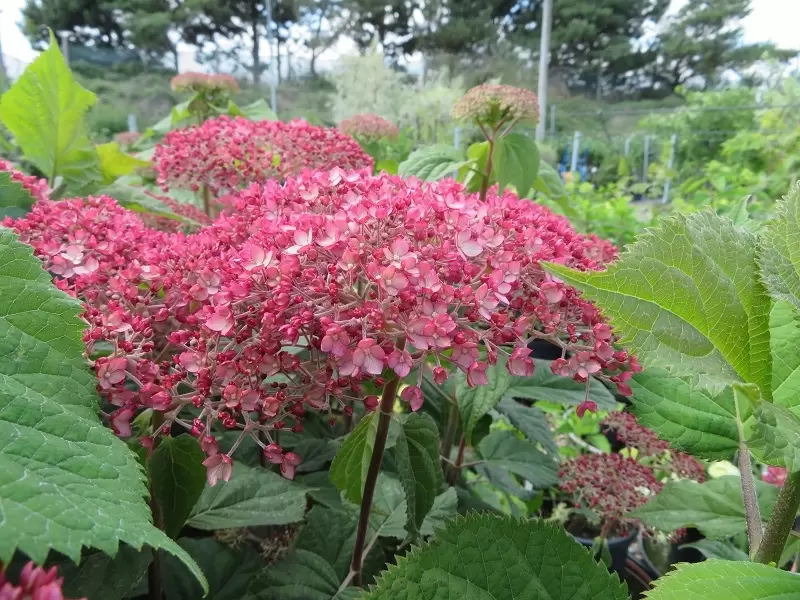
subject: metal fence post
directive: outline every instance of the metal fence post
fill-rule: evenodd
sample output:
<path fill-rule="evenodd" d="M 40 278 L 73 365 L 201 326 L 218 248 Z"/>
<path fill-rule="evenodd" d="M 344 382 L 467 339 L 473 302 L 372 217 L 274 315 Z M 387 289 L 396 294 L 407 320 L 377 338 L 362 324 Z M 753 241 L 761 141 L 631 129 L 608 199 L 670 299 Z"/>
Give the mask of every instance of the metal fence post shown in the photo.
<path fill-rule="evenodd" d="M 129 112 L 128 117 L 128 131 L 131 132 L 136 132 L 138 131 L 137 124 L 137 119 L 135 114 Z"/>
<path fill-rule="evenodd" d="M 461 126 L 456 126 L 454 132 L 454 146 L 456 149 L 460 149 L 461 143 Z"/>
<path fill-rule="evenodd" d="M 670 141 L 670 151 L 667 166 L 668 170 L 672 170 L 675 160 L 677 140 L 677 134 L 672 134 Z M 666 181 L 663 194 L 662 203 L 665 204 L 669 202 L 669 197 L 671 185 L 671 175 Z"/>
<path fill-rule="evenodd" d="M 553 103 L 550 107 L 550 136 L 555 138 L 556 128 L 556 105 Z"/>
<path fill-rule="evenodd" d="M 649 157 L 650 145 L 650 136 L 646 135 L 644 138 L 643 175 L 643 181 L 648 182 Z"/>
<path fill-rule="evenodd" d="M 572 154 L 571 161 L 571 170 L 574 178 L 574 174 L 577 170 L 578 156 L 580 149 L 580 142 L 581 134 L 579 131 L 575 131 L 574 134 Z"/>
<path fill-rule="evenodd" d="M 628 157 L 630 152 L 630 148 L 632 137 L 633 136 L 629 136 L 625 138 L 624 149 L 624 157 Z"/>

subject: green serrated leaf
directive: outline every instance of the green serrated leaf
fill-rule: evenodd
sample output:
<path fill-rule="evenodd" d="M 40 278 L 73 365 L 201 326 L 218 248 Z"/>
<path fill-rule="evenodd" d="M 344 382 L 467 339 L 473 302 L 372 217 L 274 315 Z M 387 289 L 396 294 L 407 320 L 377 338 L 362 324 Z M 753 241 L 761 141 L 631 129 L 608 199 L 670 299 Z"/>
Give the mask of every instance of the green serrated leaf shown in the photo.
<path fill-rule="evenodd" d="M 264 568 L 263 559 L 245 543 L 235 550 L 211 538 L 182 538 L 178 542 L 201 567 L 208 577 L 209 583 L 209 593 L 204 600 L 251 600 L 248 590 L 254 579 Z M 202 592 L 194 579 L 170 557 L 165 557 L 164 572 L 170 575 L 164 578 L 164 590 L 166 600 L 199 600 L 203 598 Z"/>
<path fill-rule="evenodd" d="M 750 561 L 749 556 L 730 542 L 725 540 L 719 540 L 701 539 L 692 543 L 683 544 L 680 548 L 694 548 L 701 552 L 706 559 L 714 558 L 726 560 L 741 561 Z"/>
<path fill-rule="evenodd" d="M 29 191 L 19 183 L 11 179 L 11 174 L 7 171 L 0 171 L 0 219 L 7 216 L 18 218 L 24 216 L 31 208 L 35 200 Z"/>
<path fill-rule="evenodd" d="M 121 541 L 138 550 L 144 545 L 164 549 L 182 558 L 204 586 L 206 582 L 200 570 L 179 546 L 152 525 L 143 472 L 134 454 L 110 430 L 102 426 L 97 416 L 99 401 L 95 388 L 96 382 L 83 358 L 82 334 L 86 324 L 78 316 L 83 310 L 79 301 L 56 289 L 29 246 L 20 243 L 9 229 L 0 228 L 0 354 L 0 561 L 7 563 L 18 549 L 40 564 L 53 549 L 78 562 L 83 547 L 94 547 L 114 557 Z"/>
<path fill-rule="evenodd" d="M 728 460 L 738 450 L 739 438 L 736 421 L 736 408 L 732 388 L 727 388 L 715 396 L 702 389 L 693 389 L 689 383 L 679 378 L 671 377 L 664 369 L 652 368 L 636 374 L 630 382 L 633 393 L 633 411 L 641 423 L 657 432 L 661 438 L 667 440 L 676 448 L 702 458 Z M 750 406 L 744 406 L 743 420 L 747 420 L 750 413 Z"/>
<path fill-rule="evenodd" d="M 196 529 L 211 530 L 253 526 L 280 525 L 299 522 L 303 519 L 306 503 L 305 497 L 307 489 L 303 486 L 285 479 L 277 474 L 259 467 L 250 467 L 239 463 L 234 466 L 233 476 L 230 481 L 205 488 L 195 505 L 188 520 L 188 524 Z"/>
<path fill-rule="evenodd" d="M 745 226 L 748 222 L 750 218 L 747 208 L 752 197 L 751 195 L 747 195 L 732 204 L 726 214 L 736 226 Z"/>
<path fill-rule="evenodd" d="M 667 482 L 661 492 L 642 507 L 630 514 L 646 524 L 662 531 L 669 532 L 686 527 L 695 527 L 709 539 L 723 539 L 740 533 L 746 530 L 745 512 L 742 497 L 740 478 L 736 476 L 724 476 L 701 484 L 687 480 Z M 778 487 L 756 481 L 756 487 L 762 520 L 767 520 L 771 514 L 778 492 Z"/>
<path fill-rule="evenodd" d="M 768 223 L 761 238 L 761 246 L 758 257 L 762 278 L 770 293 L 775 299 L 789 301 L 800 311 L 800 186 L 796 185 L 784 199 L 778 203 L 775 218 Z"/>
<path fill-rule="evenodd" d="M 369 465 L 374 447 L 378 424 L 379 413 L 375 412 L 365 416 L 357 426 L 347 437 L 333 460 L 330 470 L 330 479 L 344 494 L 346 498 L 355 504 L 360 504 Z"/>
<path fill-rule="evenodd" d="M 384 473 L 380 473 L 376 485 L 370 519 L 370 527 L 373 533 L 386 537 L 391 537 L 402 540 L 406 537 L 405 525 L 407 520 L 407 508 L 402 485 L 399 480 Z"/>
<path fill-rule="evenodd" d="M 172 539 L 176 538 L 205 487 L 206 479 L 206 470 L 202 463 L 206 458 L 196 438 L 186 434 L 176 437 L 164 437 L 147 462 L 149 480 L 163 519 L 164 530 Z"/>
<path fill-rule="evenodd" d="M 200 225 L 196 221 L 175 213 L 168 206 L 157 199 L 145 193 L 144 189 L 140 187 L 127 184 L 121 181 L 116 181 L 110 185 L 99 190 L 98 194 L 108 195 L 115 199 L 122 206 L 135 212 L 151 214 L 182 222 L 195 226 Z"/>
<path fill-rule="evenodd" d="M 770 314 L 770 337 L 772 360 L 772 399 L 774 403 L 785 407 L 796 414 L 800 414 L 800 315 L 788 301 L 776 301 Z"/>
<path fill-rule="evenodd" d="M 536 520 L 523 520 L 487 514 L 473 514 L 450 521 L 429 544 L 416 548 L 389 568 L 360 600 L 428 600 L 434 598 L 458 598 L 462 600 L 528 600 L 546 598 L 553 600 L 624 600 L 628 597 L 625 588 L 616 575 L 596 563 L 586 549 L 572 539 L 560 526 Z"/>
<path fill-rule="evenodd" d="M 422 524 L 426 515 L 430 511 L 443 483 L 443 478 L 438 449 L 439 433 L 435 423 L 429 415 L 422 413 L 412 413 L 403 423 L 394 450 L 394 455 L 400 480 L 404 489 L 407 502 L 407 527 L 410 532 L 416 532 Z"/>
<path fill-rule="evenodd" d="M 468 192 L 473 193 L 477 192 L 480 188 L 483 181 L 486 169 L 489 152 L 489 145 L 488 141 L 472 143 L 467 150 L 467 154 L 468 162 L 459 169 L 457 180 L 460 181 Z"/>
<path fill-rule="evenodd" d="M 556 454 L 558 450 L 554 440 L 553 434 L 547 421 L 545 413 L 535 406 L 526 406 L 509 397 L 504 397 L 497 406 L 497 411 L 508 417 L 511 424 L 525 434 L 529 440 L 540 445 L 548 453 Z"/>
<path fill-rule="evenodd" d="M 398 174 L 403 177 L 416 177 L 425 181 L 434 181 L 447 176 L 458 170 L 468 162 L 464 160 L 464 156 L 460 150 L 452 146 L 444 144 L 426 146 L 412 152 L 406 160 L 401 163 L 398 168 Z"/>
<path fill-rule="evenodd" d="M 551 367 L 552 361 L 534 359 L 535 369 L 534 374 L 530 377 L 512 377 L 505 396 L 572 405 L 577 405 L 584 401 L 586 394 L 586 384 L 577 382 L 571 379 L 557 376 L 553 373 Z M 601 410 L 614 410 L 616 406 L 616 401 L 612 393 L 598 380 L 590 377 L 589 384 L 589 399 L 595 401 Z"/>
<path fill-rule="evenodd" d="M 785 467 L 791 472 L 800 470 L 800 418 L 785 408 L 768 402 L 761 402 L 755 410 L 751 433 L 748 440 L 748 445 L 758 460 L 769 465 Z"/>
<path fill-rule="evenodd" d="M 451 487 L 444 492 L 436 497 L 432 507 L 420 528 L 420 534 L 424 536 L 433 536 L 437 530 L 443 528 L 450 519 L 455 518 L 458 510 L 458 496 L 455 488 Z"/>
<path fill-rule="evenodd" d="M 116 142 L 111 142 L 96 146 L 96 150 L 98 154 L 103 181 L 107 184 L 114 182 L 117 178 L 133 173 L 136 169 L 148 167 L 150 162 L 135 157 L 122 151 Z"/>
<path fill-rule="evenodd" d="M 455 395 L 459 406 L 463 430 L 468 444 L 472 444 L 472 433 L 479 420 L 496 406 L 505 395 L 513 379 L 504 365 L 498 363 L 487 370 L 488 385 L 468 387 L 465 378 L 457 383 Z"/>
<path fill-rule="evenodd" d="M 135 550 L 125 545 L 121 545 L 118 554 L 113 558 L 101 552 L 92 552 L 85 556 L 77 566 L 69 560 L 58 564 L 59 576 L 64 577 L 63 592 L 66 598 L 86 598 L 90 600 L 120 600 L 128 595 L 134 586 L 143 578 L 152 559 L 151 549 Z M 201 587 L 195 582 L 196 587 Z"/>
<path fill-rule="evenodd" d="M 490 468 L 506 470 L 530 482 L 535 489 L 545 489 L 558 483 L 558 464 L 553 456 L 544 454 L 530 441 L 519 439 L 513 432 L 505 430 L 498 430 L 492 432 L 479 443 L 477 450 L 485 465 Z"/>
<path fill-rule="evenodd" d="M 509 185 L 513 186 L 520 198 L 526 196 L 536 179 L 538 174 L 540 159 L 538 147 L 532 138 L 518 133 L 511 133 L 496 141 L 493 154 L 493 167 L 496 173 L 500 193 Z"/>
<path fill-rule="evenodd" d="M 745 600 L 793 600 L 800 595 L 800 578 L 794 575 L 763 564 L 717 560 L 715 559 L 695 564 L 679 564 L 676 569 L 656 581 L 655 589 L 646 592 L 646 599 L 651 600 L 729 600 L 733 598 Z"/>
<path fill-rule="evenodd" d="M 355 590 L 347 588 L 337 595 L 341 582 L 326 560 L 312 552 L 297 548 L 281 561 L 268 569 L 251 586 L 254 600 L 335 600 L 347 600 L 355 597 Z"/>
<path fill-rule="evenodd" d="M 735 382 L 755 383 L 767 400 L 771 395 L 771 366 L 768 323 L 770 302 L 759 280 L 755 258 L 756 239 L 754 235 L 708 210 L 661 220 L 659 228 L 646 231 L 605 271 L 580 272 L 555 264 L 543 264 L 545 269 L 581 290 L 587 298 L 597 302 L 621 336 L 620 343 L 650 366 L 665 368 L 673 375 L 690 378 L 699 386 L 715 394 Z"/>
<path fill-rule="evenodd" d="M 278 118 L 264 99 L 260 99 L 240 108 L 241 114 L 251 121 L 262 121 L 266 120 L 271 121 L 276 121 Z"/>
<path fill-rule="evenodd" d="M 74 79 L 59 50 L 58 43 L 51 31 L 49 47 L 38 56 L 0 100 L 0 120 L 12 134 L 25 155 L 52 183 L 56 176 L 63 176 L 72 192 L 78 192 L 90 184 L 100 180 L 99 159 L 88 137 L 84 119 L 86 111 L 95 104 L 96 98 L 94 94 L 80 86 Z"/>

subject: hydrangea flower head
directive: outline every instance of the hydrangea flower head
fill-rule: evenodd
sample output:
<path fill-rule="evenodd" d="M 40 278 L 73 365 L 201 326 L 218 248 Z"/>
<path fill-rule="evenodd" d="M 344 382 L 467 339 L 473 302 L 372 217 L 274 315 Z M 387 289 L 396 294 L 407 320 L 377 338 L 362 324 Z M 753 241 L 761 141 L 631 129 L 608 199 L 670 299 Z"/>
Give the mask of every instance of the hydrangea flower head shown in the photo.
<path fill-rule="evenodd" d="M 348 135 L 355 138 L 370 141 L 382 139 L 395 139 L 399 134 L 399 128 L 393 123 L 375 114 L 360 114 L 344 120 L 340 123 L 338 128 L 343 132 Z"/>
<path fill-rule="evenodd" d="M 50 197 L 50 188 L 46 179 L 42 179 L 35 176 L 25 174 L 17 169 L 9 162 L 0 158 L 0 172 L 8 172 L 12 181 L 16 182 L 26 189 L 36 201 L 49 201 Z"/>
<path fill-rule="evenodd" d="M 218 92 L 224 92 L 228 94 L 236 94 L 239 90 L 239 85 L 236 79 L 230 75 L 222 74 L 208 74 L 193 72 L 186 72 L 173 77 L 170 82 L 172 90 L 179 93 L 184 92 L 192 92 L 196 93 L 201 92 L 211 93 Z"/>
<path fill-rule="evenodd" d="M 529 90 L 512 86 L 499 84 L 483 84 L 469 90 L 455 105 L 452 112 L 454 119 L 461 121 L 470 122 L 493 129 L 503 124 L 508 125 L 520 122 L 537 123 L 539 119 L 539 102 L 536 94 Z"/>

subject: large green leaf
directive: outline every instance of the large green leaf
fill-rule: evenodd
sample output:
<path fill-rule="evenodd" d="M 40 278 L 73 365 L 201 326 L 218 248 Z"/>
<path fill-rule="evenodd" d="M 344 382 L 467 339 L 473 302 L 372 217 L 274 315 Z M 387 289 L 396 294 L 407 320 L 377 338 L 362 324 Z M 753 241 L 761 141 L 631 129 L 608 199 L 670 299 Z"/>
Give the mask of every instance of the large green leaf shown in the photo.
<path fill-rule="evenodd" d="M 416 532 L 422 524 L 427 514 L 431 509 L 443 483 L 443 478 L 438 448 L 439 436 L 437 427 L 431 416 L 423 413 L 412 413 L 404 421 L 394 449 L 394 455 L 400 480 L 404 489 L 407 502 L 407 527 L 410 532 Z"/>
<path fill-rule="evenodd" d="M 238 462 L 234 467 L 233 476 L 229 482 L 220 482 L 212 487 L 206 487 L 193 509 L 188 521 L 189 525 L 198 529 L 211 530 L 253 526 L 280 525 L 298 522 L 303 519 L 306 503 L 305 497 L 307 489 L 303 486 L 287 480 L 275 473 L 259 467 L 249 467 Z"/>
<path fill-rule="evenodd" d="M 472 444 L 472 434 L 479 420 L 496 406 L 506 394 L 512 379 L 505 366 L 499 362 L 487 370 L 488 385 L 468 387 L 465 379 L 460 380 L 456 387 L 456 397 L 460 410 L 462 426 L 468 444 Z"/>
<path fill-rule="evenodd" d="M 206 457 L 196 438 L 185 434 L 177 437 L 165 437 L 147 461 L 147 466 L 150 483 L 160 511 L 164 530 L 170 537 L 176 538 L 204 489 L 206 482 L 206 470 L 202 463 Z"/>
<path fill-rule="evenodd" d="M 723 539 L 746 531 L 745 511 L 742 499 L 740 480 L 739 476 L 724 476 L 701 484 L 687 480 L 667 482 L 661 492 L 642 507 L 631 514 L 645 523 L 662 531 L 669 532 L 686 527 L 695 527 L 709 539 Z M 758 481 L 756 485 L 762 520 L 767 520 L 772 511 L 779 488 Z"/>
<path fill-rule="evenodd" d="M 648 600 L 793 600 L 800 597 L 800 578 L 790 573 L 763 564 L 718 560 L 714 559 L 695 564 L 679 564 L 676 570 L 657 580 L 654 589 L 646 593 Z"/>
<path fill-rule="evenodd" d="M 18 242 L 10 230 L 0 227 L 0 416 L 0 561 L 8 563 L 17 548 L 38 562 L 43 562 L 51 548 L 79 562 L 83 546 L 94 547 L 114 557 L 121 541 L 139 550 L 144 544 L 172 552 L 187 562 L 195 575 L 204 582 L 203 575 L 184 551 L 151 523 L 144 474 L 134 454 L 110 430 L 102 426 L 97 417 L 99 400 L 95 388 L 96 382 L 84 361 L 82 335 L 86 323 L 77 316 L 83 311 L 79 302 L 55 288 L 28 246 Z"/>
<path fill-rule="evenodd" d="M 597 302 L 604 314 L 611 319 L 622 345 L 638 355 L 647 365 L 665 368 L 674 375 L 686 377 L 715 394 L 734 382 L 756 383 L 765 398 L 771 397 L 771 367 L 768 323 L 770 302 L 758 276 L 756 261 L 756 239 L 754 235 L 708 210 L 661 220 L 659 228 L 646 231 L 607 270 L 599 272 L 578 272 L 560 265 L 546 264 L 545 268 L 582 291 L 586 297 Z"/>
<path fill-rule="evenodd" d="M 77 566 L 69 560 L 58 564 L 59 575 L 64 578 L 63 592 L 67 598 L 86 598 L 90 600 L 120 600 L 128 595 L 134 586 L 143 578 L 152 559 L 152 552 L 148 549 L 138 551 L 122 544 L 117 555 L 113 558 L 101 552 L 92 552 L 85 556 Z M 191 576 L 199 590 L 200 586 Z"/>
<path fill-rule="evenodd" d="M 461 151 L 453 146 L 445 144 L 435 144 L 421 148 L 411 153 L 406 160 L 399 165 L 398 174 L 403 177 L 416 177 L 425 181 L 434 181 L 450 175 L 455 172 L 467 163 Z"/>
<path fill-rule="evenodd" d="M 361 600 L 429 600 L 435 598 L 458 598 L 462 600 L 528 600 L 539 599 L 562 600 L 625 600 L 628 596 L 618 577 L 593 560 L 588 550 L 576 542 L 559 526 L 541 521 L 516 519 L 487 514 L 472 514 L 449 522 L 428 545 L 416 548 L 388 569 L 369 592 L 365 593 Z"/>
<path fill-rule="evenodd" d="M 281 561 L 267 570 L 251 587 L 254 599 L 261 600 L 335 600 L 352 600 L 356 595 L 355 588 L 346 588 L 337 594 L 341 582 L 327 561 L 312 552 L 300 549 L 296 549 Z"/>
<path fill-rule="evenodd" d="M 253 597 L 246 593 L 254 579 L 264 568 L 264 563 L 259 554 L 245 544 L 235 550 L 211 538 L 182 538 L 178 542 L 200 566 L 207 575 L 209 582 L 209 593 L 204 600 L 249 600 Z M 163 578 L 166 600 L 201 600 L 203 595 L 195 580 L 172 559 L 165 557 L 163 571 L 169 575 Z"/>
<path fill-rule="evenodd" d="M 545 489 L 558 483 L 558 465 L 553 456 L 545 454 L 537 449 L 535 444 L 527 440 L 519 439 L 513 432 L 505 430 L 498 430 L 492 432 L 480 442 L 477 449 L 480 456 L 488 468 L 502 469 L 519 476 L 528 481 L 537 489 Z"/>
<path fill-rule="evenodd" d="M 140 168 L 148 167 L 150 162 L 135 157 L 122 151 L 116 142 L 111 142 L 96 146 L 100 162 L 100 166 L 104 182 L 108 184 L 114 182 L 117 178 L 131 174 Z"/>
<path fill-rule="evenodd" d="M 319 556 L 332 566 L 340 582 L 348 573 L 355 541 L 358 518 L 358 512 L 347 507 L 340 509 L 325 508 L 320 506 L 314 506 L 307 515 L 306 522 L 295 543 L 295 548 L 311 552 Z"/>
<path fill-rule="evenodd" d="M 556 454 L 558 450 L 544 412 L 535 406 L 526 406 L 509 397 L 504 397 L 496 407 L 499 412 L 507 417 L 513 426 L 520 430 L 531 441 L 540 445 L 548 453 Z"/>
<path fill-rule="evenodd" d="M 101 179 L 97 154 L 88 137 L 84 120 L 85 113 L 96 101 L 95 95 L 82 87 L 75 81 L 59 50 L 57 42 L 51 32 L 50 46 L 29 65 L 23 74 L 0 99 L 0 119 L 12 134 L 25 155 L 52 183 L 56 176 L 62 176 L 72 191 L 82 190 L 86 185 Z"/>
<path fill-rule="evenodd" d="M 250 104 L 240 107 L 241 114 L 252 121 L 261 121 L 266 120 L 273 121 L 278 120 L 278 118 L 264 99 L 263 98 L 257 100 Z"/>
<path fill-rule="evenodd" d="M 457 178 L 468 192 L 473 193 L 479 191 L 484 179 L 489 153 L 489 145 L 488 140 L 471 144 L 467 150 L 467 156 L 468 162 L 460 167 Z"/>
<path fill-rule="evenodd" d="M 333 460 L 330 471 L 330 479 L 344 494 L 347 499 L 356 504 L 361 502 L 365 482 L 376 439 L 379 413 L 375 412 L 365 416 L 357 426 L 347 437 Z"/>
<path fill-rule="evenodd" d="M 534 140 L 527 136 L 517 133 L 511 133 L 496 141 L 493 154 L 493 167 L 496 173 L 500 193 L 509 185 L 513 186 L 520 198 L 526 196 L 537 178 L 540 160 L 539 150 Z"/>
<path fill-rule="evenodd" d="M 705 558 L 717 558 L 725 560 L 745 561 L 749 561 L 750 559 L 746 552 L 742 551 L 730 542 L 725 540 L 713 540 L 704 538 L 692 543 L 683 544 L 680 548 L 693 548 L 702 553 Z"/>
<path fill-rule="evenodd" d="M 679 378 L 671 377 L 664 369 L 652 368 L 635 375 L 630 382 L 633 393 L 633 411 L 642 424 L 656 431 L 662 439 L 668 440 L 675 447 L 699 457 L 713 459 L 730 459 L 738 449 L 739 439 L 736 420 L 736 407 L 732 388 L 727 388 L 716 396 L 702 389 L 695 389 L 687 382 Z M 750 410 L 749 405 L 740 407 L 744 413 L 741 417 L 746 420 Z"/>
<path fill-rule="evenodd" d="M 380 473 L 376 485 L 370 517 L 370 525 L 373 532 L 385 537 L 392 537 L 403 540 L 406 536 L 407 506 L 402 485 L 399 480 L 385 473 Z"/>
<path fill-rule="evenodd" d="M 96 193 L 107 195 L 113 198 L 122 206 L 134 212 L 151 214 L 196 226 L 200 224 L 195 221 L 177 214 L 165 204 L 152 196 L 146 194 L 143 188 L 129 184 L 123 180 L 119 180 L 101 189 Z"/>
<path fill-rule="evenodd" d="M 577 405 L 584 401 L 586 394 L 586 384 L 577 382 L 569 378 L 557 376 L 552 372 L 551 361 L 534 359 L 535 369 L 534 374 L 529 377 L 512 377 L 506 396 L 573 405 Z M 589 399 L 597 403 L 599 408 L 605 410 L 613 410 L 616 406 L 616 401 L 612 393 L 598 380 L 590 377 L 589 384 Z"/>
<path fill-rule="evenodd" d="M 800 415 L 800 313 L 788 302 L 779 300 L 775 302 L 770 315 L 770 324 L 772 363 L 772 376 L 773 402 L 787 408 Z"/>
<path fill-rule="evenodd" d="M 35 200 L 29 191 L 19 183 L 11 179 L 11 174 L 7 171 L 0 171 L 0 219 L 6 216 L 17 218 L 25 215 L 31 208 Z"/>
<path fill-rule="evenodd" d="M 789 301 L 800 311 L 800 186 L 795 186 L 787 196 L 778 204 L 776 218 L 768 223 L 761 238 L 761 248 L 759 254 L 759 261 L 762 277 L 772 296 L 777 299 Z"/>
<path fill-rule="evenodd" d="M 800 418 L 785 408 L 768 402 L 761 402 L 755 410 L 751 433 L 748 440 L 748 445 L 760 462 L 770 465 L 785 467 L 791 472 L 800 470 Z"/>

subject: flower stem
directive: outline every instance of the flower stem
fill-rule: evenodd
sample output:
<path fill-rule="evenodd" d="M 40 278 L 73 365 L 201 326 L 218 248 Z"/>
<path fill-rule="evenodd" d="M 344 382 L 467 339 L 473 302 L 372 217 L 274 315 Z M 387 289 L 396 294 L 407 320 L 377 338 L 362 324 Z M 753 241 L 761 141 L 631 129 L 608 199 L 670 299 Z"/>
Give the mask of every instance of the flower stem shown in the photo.
<path fill-rule="evenodd" d="M 400 382 L 398 376 L 394 376 L 385 384 L 379 407 L 379 418 L 374 447 L 365 482 L 360 511 L 357 533 L 351 561 L 351 570 L 354 574 L 354 579 L 357 586 L 362 586 L 362 572 L 364 549 L 368 528 L 369 518 L 377 480 L 380 470 L 388 434 L 392 411 Z"/>
<path fill-rule="evenodd" d="M 741 484 L 747 527 L 748 540 L 751 553 L 760 546 L 762 538 L 763 532 L 760 510 L 757 499 L 750 455 L 749 450 L 742 440 L 739 445 L 739 449 L 738 464 L 741 476 Z"/>
<path fill-rule="evenodd" d="M 788 475 L 784 484 L 779 493 L 770 519 L 768 523 L 762 540 L 755 553 L 754 561 L 765 564 L 777 563 L 782 553 L 787 539 L 793 527 L 800 504 L 800 471 Z"/>
<path fill-rule="evenodd" d="M 453 445 L 457 430 L 459 416 L 458 407 L 454 400 L 450 404 L 445 425 L 445 432 L 441 442 L 440 454 L 443 458 L 442 463 L 442 467 L 445 472 L 447 471 Z"/>
<path fill-rule="evenodd" d="M 494 142 L 491 137 L 487 139 L 488 143 L 488 152 L 486 164 L 486 169 L 481 184 L 479 197 L 481 201 L 485 201 L 488 190 L 493 167 L 493 156 Z"/>
<path fill-rule="evenodd" d="M 462 467 L 466 443 L 465 436 L 462 434 L 459 444 L 455 463 L 449 472 L 448 477 L 448 481 L 451 486 L 456 484 Z"/>
<path fill-rule="evenodd" d="M 153 559 L 148 568 L 148 600 L 162 600 L 163 592 L 161 563 L 159 554 L 157 550 L 153 550 Z M 163 531 L 164 527 L 162 513 L 156 498 L 152 483 L 149 484 L 150 506 L 154 526 Z M 164 414 L 158 411 L 153 411 L 151 422 L 153 430 L 153 449 L 156 448 L 160 441 L 160 437 L 156 435 L 163 424 Z"/>
<path fill-rule="evenodd" d="M 211 200 L 211 195 L 210 190 L 207 184 L 202 184 L 202 192 L 203 208 L 205 213 L 210 217 L 212 217 Z"/>

